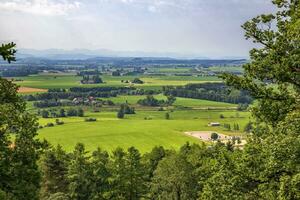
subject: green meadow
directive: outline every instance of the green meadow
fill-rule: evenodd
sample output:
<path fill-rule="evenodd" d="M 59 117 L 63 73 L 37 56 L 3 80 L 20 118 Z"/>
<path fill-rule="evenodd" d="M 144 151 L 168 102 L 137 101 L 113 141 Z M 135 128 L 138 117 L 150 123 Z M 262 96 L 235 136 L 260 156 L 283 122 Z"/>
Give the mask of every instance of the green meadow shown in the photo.
<path fill-rule="evenodd" d="M 144 84 L 135 84 L 135 85 L 128 83 L 123 83 L 120 81 L 130 81 L 137 77 L 135 76 L 124 76 L 116 77 L 109 75 L 102 75 L 101 77 L 104 83 L 100 84 L 89 84 L 83 85 L 79 82 L 83 77 L 77 76 L 73 73 L 59 73 L 55 74 L 41 73 L 42 74 L 33 75 L 25 77 L 19 77 L 24 81 L 15 82 L 20 86 L 36 88 L 48 89 L 53 88 L 64 88 L 66 89 L 72 87 L 98 87 L 113 86 L 117 87 L 132 86 L 140 88 L 149 89 L 159 89 L 163 86 L 169 85 L 170 86 L 176 86 L 185 85 L 189 83 L 214 82 L 221 80 L 216 77 L 205 77 L 183 76 L 155 76 L 147 75 L 139 76 L 140 79 L 144 81 Z"/>
<path fill-rule="evenodd" d="M 142 152 L 150 151 L 154 146 L 161 145 L 167 148 L 177 149 L 186 142 L 197 143 L 202 142 L 195 138 L 185 135 L 184 132 L 189 131 L 214 131 L 230 135 L 241 135 L 241 132 L 227 131 L 222 127 L 211 127 L 207 124 L 211 122 L 230 123 L 228 124 L 238 123 L 242 129 L 249 120 L 249 113 L 245 112 L 201 110 L 177 111 L 170 112 L 171 120 L 165 120 L 165 115 L 166 111 L 139 111 L 134 115 L 128 115 L 123 119 L 117 119 L 116 112 L 105 111 L 98 113 L 87 112 L 85 117 L 92 117 L 98 120 L 95 122 L 85 122 L 83 118 L 77 117 L 59 119 L 66 123 L 63 125 L 57 125 L 53 127 L 46 127 L 39 130 L 39 138 L 44 138 L 54 145 L 61 144 L 67 151 L 71 151 L 76 143 L 81 142 L 85 144 L 88 150 L 93 150 L 98 147 L 110 151 L 118 147 L 127 148 L 131 146 L 135 146 Z M 40 119 L 40 124 L 44 125 L 49 122 L 55 122 L 55 119 Z M 220 118 L 221 112 L 225 118 Z"/>
<path fill-rule="evenodd" d="M 167 148 L 177 149 L 186 142 L 195 143 L 201 143 L 199 139 L 184 134 L 184 132 L 193 131 L 214 131 L 229 135 L 243 135 L 242 131 L 244 127 L 250 120 L 250 116 L 248 112 L 236 112 L 237 105 L 228 103 L 177 97 L 173 106 L 167 108 L 163 111 L 158 111 L 158 107 L 144 107 L 137 104 L 138 100 L 146 97 L 145 95 L 133 96 L 118 95 L 120 96 L 104 99 L 113 101 L 116 106 L 104 106 L 100 108 L 100 112 L 92 112 L 92 107 L 83 107 L 85 113 L 85 117 L 75 117 L 59 118 L 65 123 L 62 125 L 56 125 L 53 127 L 46 127 L 39 129 L 39 138 L 48 140 L 53 145 L 61 144 L 67 151 L 71 151 L 78 142 L 84 143 L 88 150 L 92 151 L 98 147 L 110 151 L 118 147 L 127 148 L 131 146 L 135 146 L 142 152 L 146 152 L 151 150 L 155 146 L 161 145 Z M 138 76 L 124 76 L 116 77 L 109 75 L 100 75 L 105 83 L 101 84 L 84 85 L 80 84 L 81 77 L 77 76 L 73 73 L 42 73 L 37 75 L 33 75 L 20 78 L 24 81 L 16 82 L 21 86 L 46 89 L 53 88 L 68 88 L 73 87 L 132 86 L 132 84 L 123 82 L 132 80 Z M 165 76 L 158 76 L 144 75 L 138 77 L 145 82 L 140 85 L 133 86 L 146 89 L 160 89 L 164 86 L 169 85 L 178 86 L 190 83 L 199 83 L 221 81 L 216 77 L 177 76 L 169 74 Z M 131 106 L 135 107 L 136 114 L 130 115 L 125 115 L 124 119 L 117 119 L 117 111 L 122 103 L 127 103 Z M 211 127 L 207 125 L 211 122 L 218 122 L 222 124 L 232 124 L 237 123 L 240 127 L 240 131 L 227 131 L 223 126 L 217 127 Z M 157 68 L 155 72 L 175 73 L 184 72 L 188 72 L 188 68 Z M 56 118 L 40 118 L 39 122 L 42 127 L 49 123 L 55 124 Z M 33 102 L 27 102 L 27 108 L 31 113 L 36 113 L 37 109 L 33 107 Z M 166 100 L 166 96 L 161 94 L 153 96 L 157 99 Z M 86 122 L 84 118 L 96 118 L 97 122 Z M 164 119 L 167 112 L 170 114 L 170 120 Z M 222 114 L 224 118 L 219 117 Z M 67 110 L 68 106 L 63 109 Z"/>
<path fill-rule="evenodd" d="M 177 97 L 175 102 L 174 105 L 176 107 L 181 107 L 181 106 L 185 107 L 198 108 L 198 109 L 203 108 L 226 108 L 226 109 L 230 108 L 234 108 L 238 105 L 228 103 L 211 101 L 196 99 L 183 98 Z M 140 96 L 120 96 L 108 98 L 111 100 L 115 103 L 119 104 L 126 103 L 132 104 L 136 104 L 139 99 L 146 98 L 145 94 Z M 155 98 L 161 100 L 166 100 L 166 98 L 164 95 L 160 94 L 161 95 L 154 95 Z"/>

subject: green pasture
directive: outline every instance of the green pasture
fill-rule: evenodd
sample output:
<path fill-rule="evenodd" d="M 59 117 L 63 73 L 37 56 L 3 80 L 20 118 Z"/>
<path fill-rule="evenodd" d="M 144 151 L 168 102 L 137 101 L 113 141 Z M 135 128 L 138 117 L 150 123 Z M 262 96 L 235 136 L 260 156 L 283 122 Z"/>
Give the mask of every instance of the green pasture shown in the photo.
<path fill-rule="evenodd" d="M 81 85 L 80 81 L 82 77 L 77 76 L 71 72 L 70 74 L 64 73 L 60 74 L 60 73 L 55 74 L 51 73 L 43 73 L 41 74 L 33 75 L 25 77 L 18 77 L 23 80 L 15 83 L 21 86 L 36 88 L 48 89 L 53 88 L 60 88 L 81 87 L 96 87 L 113 86 L 117 87 L 124 86 L 134 86 L 139 88 L 152 89 L 158 89 L 164 86 L 176 86 L 185 85 L 189 83 L 195 83 L 208 82 L 221 81 L 216 77 L 204 77 L 182 76 L 150 76 L 145 75 L 137 77 L 144 81 L 144 84 L 138 84 L 122 83 L 121 80 L 127 81 L 126 80 L 130 81 L 138 76 L 127 76 L 114 77 L 110 75 L 101 75 L 102 78 L 105 83 L 101 84 L 91 84 Z"/>
<path fill-rule="evenodd" d="M 104 111 L 99 113 L 95 113 L 87 112 L 85 117 L 90 117 L 97 118 L 97 122 L 85 122 L 83 118 L 78 117 L 68 118 L 61 118 L 66 124 L 43 128 L 39 130 L 39 138 L 44 138 L 54 145 L 61 144 L 67 151 L 71 151 L 76 143 L 81 142 L 85 144 L 88 150 L 93 150 L 98 147 L 110 151 L 118 147 L 127 148 L 131 146 L 137 147 L 142 153 L 151 150 L 154 146 L 161 145 L 167 148 L 177 149 L 186 142 L 195 143 L 200 143 L 198 139 L 185 135 L 184 132 L 189 131 L 215 131 L 226 134 L 233 135 L 240 135 L 241 133 L 231 131 L 231 132 L 226 131 L 223 127 L 210 127 L 206 124 L 210 122 L 230 123 L 233 127 L 233 123 L 239 123 L 241 130 L 249 120 L 249 113 L 245 112 L 227 111 L 189 110 L 184 111 L 178 111 L 170 112 L 171 119 L 166 121 L 165 116 L 166 111 L 139 111 L 134 115 L 128 115 L 123 119 L 117 119 L 116 112 L 108 112 Z M 40 124 L 44 125 L 49 122 L 55 122 L 55 119 L 40 119 Z M 219 114 L 223 114 L 225 118 L 221 119 Z"/>
<path fill-rule="evenodd" d="M 187 67 L 152 67 L 148 69 L 149 72 L 158 73 L 187 73 L 191 71 L 191 68 Z"/>
<path fill-rule="evenodd" d="M 174 106 L 180 106 L 198 108 L 234 108 L 238 105 L 228 103 L 218 102 L 205 100 L 197 99 L 184 98 L 176 97 L 176 102 L 175 100 Z M 147 97 L 144 95 L 140 96 L 120 96 L 108 98 L 111 100 L 116 104 L 128 103 L 129 104 L 136 104 L 139 99 L 142 99 Z M 166 100 L 166 96 L 165 96 L 161 94 L 159 95 L 154 95 L 155 98 L 161 100 L 161 99 Z"/>

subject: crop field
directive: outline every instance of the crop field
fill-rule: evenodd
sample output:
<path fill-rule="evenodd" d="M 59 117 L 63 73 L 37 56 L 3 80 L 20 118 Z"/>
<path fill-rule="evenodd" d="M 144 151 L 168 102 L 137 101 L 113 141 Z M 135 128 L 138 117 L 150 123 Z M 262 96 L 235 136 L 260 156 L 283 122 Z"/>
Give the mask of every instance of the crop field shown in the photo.
<path fill-rule="evenodd" d="M 24 81 L 17 82 L 17 84 L 24 87 L 39 88 L 43 89 L 58 88 L 64 88 L 66 89 L 72 87 L 96 87 L 113 86 L 117 87 L 126 86 L 133 86 L 133 84 L 127 83 L 123 83 L 120 81 L 124 80 L 124 81 L 128 80 L 130 81 L 137 77 L 135 76 L 125 76 L 115 77 L 108 75 L 102 75 L 101 77 L 105 83 L 99 84 L 88 84 L 82 85 L 79 81 L 83 78 L 72 73 L 68 74 L 67 73 L 57 74 L 43 74 L 33 75 L 25 77 L 19 77 Z M 162 87 L 167 85 L 174 86 L 185 85 L 189 83 L 214 82 L 221 80 L 216 77 L 203 77 L 181 76 L 148 76 L 144 75 L 139 78 L 144 81 L 144 84 L 135 84 L 134 86 L 139 88 L 152 89 L 158 89 Z"/>
<path fill-rule="evenodd" d="M 123 119 L 117 119 L 116 112 L 111 112 L 105 111 L 98 113 L 87 112 L 85 117 L 92 117 L 98 120 L 95 122 L 85 122 L 84 118 L 76 117 L 59 119 L 65 122 L 65 124 L 57 126 L 40 129 L 38 137 L 47 139 L 52 145 L 61 144 L 67 151 L 71 151 L 76 143 L 81 142 L 85 144 L 88 150 L 93 150 L 98 147 L 110 151 L 118 147 L 127 148 L 131 146 L 137 147 L 142 153 L 151 150 L 154 146 L 161 145 L 167 148 L 178 148 L 187 142 L 194 143 L 202 142 L 195 138 L 185 135 L 184 132 L 189 131 L 214 131 L 230 135 L 241 135 L 241 132 L 227 131 L 222 127 L 211 127 L 207 124 L 211 122 L 230 123 L 228 124 L 238 123 L 242 128 L 249 120 L 249 113 L 245 112 L 227 111 L 201 111 L 192 110 L 190 111 L 175 111 L 170 113 L 170 120 L 165 120 L 165 111 L 139 111 L 134 115 L 128 115 Z M 43 125 L 49 122 L 55 122 L 55 119 L 40 119 L 40 124 Z M 225 118 L 220 119 L 221 112 Z"/>
<path fill-rule="evenodd" d="M 20 87 L 18 90 L 18 92 L 22 94 L 23 93 L 27 93 L 25 94 L 32 93 L 45 92 L 48 90 L 44 89 L 35 88 L 25 87 Z"/>

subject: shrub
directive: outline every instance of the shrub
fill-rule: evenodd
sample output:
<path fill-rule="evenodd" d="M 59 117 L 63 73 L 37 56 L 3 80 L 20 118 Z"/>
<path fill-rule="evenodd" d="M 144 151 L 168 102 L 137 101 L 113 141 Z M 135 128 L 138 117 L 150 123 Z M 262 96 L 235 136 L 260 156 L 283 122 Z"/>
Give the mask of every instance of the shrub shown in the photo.
<path fill-rule="evenodd" d="M 88 122 L 94 122 L 98 120 L 95 118 L 85 118 L 85 121 Z"/>
<path fill-rule="evenodd" d="M 63 125 L 64 123 L 65 122 L 58 120 L 60 119 L 56 119 L 56 124 L 59 125 Z"/>
<path fill-rule="evenodd" d="M 124 111 L 121 109 L 120 109 L 117 114 L 117 118 L 122 119 L 124 118 Z"/>
<path fill-rule="evenodd" d="M 54 127 L 54 124 L 50 122 L 46 124 L 45 127 Z"/>
<path fill-rule="evenodd" d="M 165 114 L 165 119 L 169 120 L 170 118 L 170 114 L 168 113 Z"/>
<path fill-rule="evenodd" d="M 211 134 L 211 139 L 215 141 L 216 140 L 220 137 L 219 136 L 218 134 L 214 132 L 214 133 Z"/>
<path fill-rule="evenodd" d="M 138 78 L 135 78 L 132 82 L 132 83 L 139 84 L 143 84 L 144 82 Z"/>

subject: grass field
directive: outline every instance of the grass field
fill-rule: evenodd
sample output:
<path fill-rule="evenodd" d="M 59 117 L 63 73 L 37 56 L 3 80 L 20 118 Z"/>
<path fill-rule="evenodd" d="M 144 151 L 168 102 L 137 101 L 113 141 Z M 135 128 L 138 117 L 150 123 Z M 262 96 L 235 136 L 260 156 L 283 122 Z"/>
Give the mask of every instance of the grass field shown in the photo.
<path fill-rule="evenodd" d="M 146 96 L 120 96 L 109 98 L 117 105 L 112 107 L 106 106 L 100 108 L 101 112 L 97 113 L 91 112 L 91 108 L 86 107 L 85 118 L 89 117 L 96 118 L 97 122 L 85 122 L 84 118 L 78 117 L 71 117 L 59 119 L 66 124 L 50 127 L 45 127 L 39 130 L 39 138 L 44 138 L 54 145 L 61 144 L 66 151 L 71 151 L 78 142 L 84 143 L 87 149 L 91 151 L 98 147 L 110 151 L 118 147 L 127 148 L 133 145 L 142 152 L 150 151 L 155 146 L 161 145 L 166 148 L 177 149 L 187 142 L 194 143 L 201 143 L 199 139 L 184 134 L 184 132 L 191 131 L 214 131 L 229 135 L 241 135 L 241 132 L 227 131 L 222 127 L 209 127 L 207 123 L 214 122 L 227 123 L 233 125 L 233 123 L 238 123 L 242 131 L 250 117 L 248 112 L 238 112 L 234 110 L 238 105 L 233 104 L 195 99 L 181 98 L 177 97 L 173 106 L 164 111 L 158 111 L 158 108 L 148 107 L 143 107 L 136 104 L 138 100 L 147 97 Z M 16 82 L 23 87 L 37 88 L 41 89 L 58 88 L 83 87 L 119 86 L 129 86 L 131 83 L 122 83 L 121 80 L 133 80 L 137 76 L 127 76 L 115 77 L 108 75 L 101 76 L 105 84 L 84 85 L 80 84 L 81 77 L 76 76 L 70 73 L 64 73 L 52 74 L 44 73 L 21 78 L 23 81 Z M 221 81 L 216 77 L 175 76 L 170 74 L 166 76 L 155 76 L 145 75 L 138 77 L 146 83 L 133 86 L 148 89 L 161 89 L 162 86 L 170 85 L 177 86 L 192 83 L 210 82 Z M 126 115 L 124 119 L 118 119 L 116 115 L 119 105 L 126 102 L 135 107 L 136 111 L 136 115 Z M 187 72 L 185 68 L 162 68 L 157 71 L 170 73 Z M 55 118 L 39 119 L 40 125 L 45 125 L 50 122 L 55 123 Z M 34 113 L 38 110 L 33 107 L 33 102 L 27 102 L 27 108 L 30 112 Z M 158 99 L 167 99 L 161 94 L 153 96 Z M 170 120 L 164 119 L 167 111 L 170 115 Z M 220 113 L 226 117 L 220 118 Z"/>
<path fill-rule="evenodd" d="M 198 108 L 234 108 L 237 106 L 234 104 L 219 102 L 209 101 L 205 100 L 195 99 L 183 98 L 177 97 L 175 102 L 174 105 L 175 106 L 180 106 Z M 114 103 L 119 104 L 126 103 L 126 102 L 130 104 L 136 104 L 138 100 L 147 97 L 145 96 L 119 96 L 110 98 L 108 99 L 112 100 Z M 155 95 L 154 98 L 162 100 L 160 99 L 166 100 L 166 97 L 163 95 Z"/>
<path fill-rule="evenodd" d="M 85 85 L 80 84 L 81 77 L 75 75 L 71 73 L 69 74 L 64 73 L 60 74 L 43 74 L 33 75 L 25 77 L 20 77 L 23 81 L 15 83 L 24 87 L 39 88 L 43 89 L 58 88 L 82 87 L 93 87 L 114 86 L 118 87 L 123 86 L 130 86 L 130 83 L 122 83 L 121 80 L 128 80 L 130 81 L 137 77 L 135 76 L 125 76 L 115 77 L 108 75 L 101 75 L 102 78 L 105 83 L 101 84 L 97 84 Z M 189 83 L 193 83 L 210 82 L 221 81 L 216 77 L 203 77 L 169 76 L 148 76 L 144 75 L 139 78 L 144 81 L 144 84 L 138 84 L 134 85 L 135 87 L 149 89 L 158 89 L 162 87 L 167 85 L 174 86 L 185 85 Z"/>
<path fill-rule="evenodd" d="M 40 129 L 39 134 L 39 138 L 46 138 L 52 145 L 61 144 L 67 151 L 71 151 L 77 142 L 85 143 L 88 150 L 93 150 L 98 147 L 110 151 L 118 147 L 127 148 L 131 146 L 137 147 L 142 153 L 151 150 L 154 146 L 161 145 L 167 148 L 172 148 L 177 149 L 186 142 L 195 143 L 199 143 L 199 140 L 184 134 L 187 131 L 215 131 L 226 134 L 233 135 L 239 135 L 242 133 L 236 132 L 229 132 L 221 127 L 210 127 L 206 124 L 213 121 L 217 121 L 221 123 L 228 123 L 233 124 L 233 122 L 238 123 L 242 129 L 249 120 L 249 113 L 245 112 L 227 111 L 202 111 L 193 110 L 189 111 L 175 111 L 170 113 L 172 120 L 165 120 L 165 112 L 155 111 L 139 111 L 134 115 L 126 115 L 125 119 L 116 119 L 116 112 L 86 113 L 86 117 L 90 117 L 97 118 L 97 122 L 85 122 L 83 118 L 76 117 L 72 118 L 65 118 L 61 119 L 66 124 L 58 126 Z M 48 122 L 54 122 L 56 119 L 40 119 L 40 124 L 44 125 Z M 224 120 L 219 118 L 221 112 L 225 116 Z M 152 120 L 145 120 L 145 118 L 150 119 Z"/>

